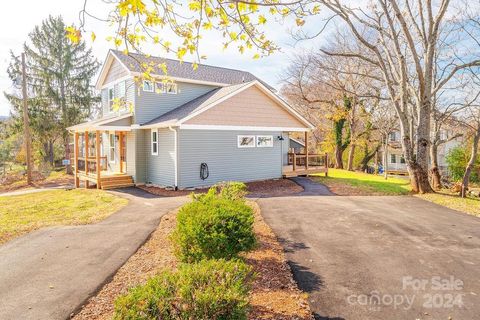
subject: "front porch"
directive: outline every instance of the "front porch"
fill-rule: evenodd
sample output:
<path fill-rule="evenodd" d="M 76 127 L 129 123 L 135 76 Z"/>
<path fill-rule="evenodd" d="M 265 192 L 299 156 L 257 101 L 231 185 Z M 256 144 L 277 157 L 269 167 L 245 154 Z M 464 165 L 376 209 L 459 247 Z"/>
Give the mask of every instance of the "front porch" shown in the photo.
<path fill-rule="evenodd" d="M 96 189 L 111 189 L 115 188 L 133 186 L 133 180 L 132 176 L 127 174 L 126 169 L 126 131 L 109 131 L 95 130 L 94 132 L 86 131 L 82 132 L 74 131 L 74 157 L 72 162 L 75 176 L 75 186 L 80 188 L 80 181 L 84 181 L 84 187 L 89 188 L 91 184 L 96 185 Z M 104 137 L 108 136 L 108 152 L 111 153 L 108 158 L 105 151 L 106 147 L 106 142 Z"/>

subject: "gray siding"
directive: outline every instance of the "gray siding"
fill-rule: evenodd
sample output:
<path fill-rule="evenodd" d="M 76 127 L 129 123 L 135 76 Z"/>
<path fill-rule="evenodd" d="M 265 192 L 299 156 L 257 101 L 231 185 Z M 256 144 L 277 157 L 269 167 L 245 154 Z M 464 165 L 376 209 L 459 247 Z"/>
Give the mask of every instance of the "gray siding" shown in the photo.
<path fill-rule="evenodd" d="M 178 140 L 179 146 L 179 188 L 196 187 L 210 185 L 223 181 L 251 181 L 282 177 L 282 144 L 277 138 L 281 133 L 275 132 L 233 131 L 179 130 Z M 237 148 L 237 135 L 274 135 L 274 145 L 270 148 Z M 205 180 L 200 180 L 200 165 L 204 162 L 208 164 L 210 176 Z"/>
<path fill-rule="evenodd" d="M 135 115 L 134 124 L 142 124 L 155 118 L 182 105 L 187 102 L 216 88 L 214 86 L 177 82 L 178 90 L 178 94 L 171 94 L 151 92 L 144 92 L 141 87 L 137 92 L 135 99 Z"/>
<path fill-rule="evenodd" d="M 135 183 L 146 183 L 147 168 L 147 164 L 146 160 L 149 150 L 146 145 L 145 136 L 149 134 L 149 130 L 134 130 L 135 134 L 136 158 L 135 163 L 136 167 L 135 172 L 136 173 L 135 178 Z"/>
<path fill-rule="evenodd" d="M 150 130 L 144 130 L 145 140 L 145 148 L 144 153 L 146 156 L 147 171 L 146 172 L 146 182 L 161 186 L 174 186 L 175 182 L 175 163 L 174 165 L 175 157 L 175 133 L 167 129 L 158 129 L 158 155 L 152 155 L 151 150 L 151 134 Z"/>
<path fill-rule="evenodd" d="M 126 139 L 126 170 L 127 174 L 132 175 L 135 183 L 137 181 L 136 176 L 136 130 L 134 130 L 127 133 L 125 137 Z"/>

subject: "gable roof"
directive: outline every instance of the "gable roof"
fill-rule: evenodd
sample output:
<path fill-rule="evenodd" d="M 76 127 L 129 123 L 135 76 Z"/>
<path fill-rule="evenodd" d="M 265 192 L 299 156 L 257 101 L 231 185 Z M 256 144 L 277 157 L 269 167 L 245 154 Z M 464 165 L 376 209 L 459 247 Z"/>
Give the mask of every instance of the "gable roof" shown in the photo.
<path fill-rule="evenodd" d="M 156 56 L 151 56 L 135 53 L 130 53 L 126 54 L 121 51 L 115 50 L 110 50 L 106 60 L 104 64 L 97 82 L 97 87 L 103 82 L 112 60 L 112 58 L 117 59 L 126 70 L 132 75 L 138 75 L 144 71 L 142 65 L 146 64 L 153 67 L 152 76 L 165 77 L 163 70 L 158 65 L 165 63 L 168 72 L 167 77 L 180 81 L 205 83 L 220 86 L 224 86 L 243 83 L 258 80 L 271 89 L 273 88 L 249 72 L 240 70 L 201 64 L 200 63 L 195 71 L 193 68 L 193 63 L 171 59 L 164 58 Z"/>
<path fill-rule="evenodd" d="M 304 123 L 307 128 L 313 128 L 313 125 L 291 108 L 288 104 L 257 80 L 249 82 L 225 87 L 217 88 L 182 105 L 152 120 L 141 125 L 142 127 L 151 128 L 174 126 L 180 125 L 184 122 L 202 113 L 229 98 L 243 91 L 252 86 L 256 86 L 301 122 Z"/>

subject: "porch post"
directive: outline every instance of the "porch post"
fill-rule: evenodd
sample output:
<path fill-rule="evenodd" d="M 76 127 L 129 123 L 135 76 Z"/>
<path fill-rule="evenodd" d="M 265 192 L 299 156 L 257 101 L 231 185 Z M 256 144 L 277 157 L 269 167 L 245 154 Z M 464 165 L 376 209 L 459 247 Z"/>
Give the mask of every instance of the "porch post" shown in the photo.
<path fill-rule="evenodd" d="M 306 156 L 305 161 L 305 169 L 308 170 L 309 164 L 309 158 L 308 154 L 309 156 L 308 143 L 308 131 L 305 131 L 305 152 Z"/>
<path fill-rule="evenodd" d="M 96 130 L 96 143 L 95 141 L 96 149 L 96 167 L 97 185 L 97 189 L 100 189 L 101 187 L 101 173 L 100 154 L 100 131 L 98 130 Z"/>
<path fill-rule="evenodd" d="M 78 188 L 79 186 L 79 182 L 78 171 L 79 173 L 78 164 L 79 144 L 79 134 L 76 130 L 74 133 L 74 158 L 75 172 L 74 170 L 75 187 Z"/>
<path fill-rule="evenodd" d="M 122 159 L 123 151 L 123 132 L 121 131 L 119 131 L 119 153 L 120 169 L 120 173 L 123 173 L 123 163 Z"/>
<path fill-rule="evenodd" d="M 85 151 L 85 174 L 88 178 L 88 173 L 89 169 L 88 165 L 89 153 L 89 138 L 88 131 L 85 131 L 84 135 Z M 85 188 L 88 188 L 89 186 L 89 180 L 87 179 L 85 179 Z"/>

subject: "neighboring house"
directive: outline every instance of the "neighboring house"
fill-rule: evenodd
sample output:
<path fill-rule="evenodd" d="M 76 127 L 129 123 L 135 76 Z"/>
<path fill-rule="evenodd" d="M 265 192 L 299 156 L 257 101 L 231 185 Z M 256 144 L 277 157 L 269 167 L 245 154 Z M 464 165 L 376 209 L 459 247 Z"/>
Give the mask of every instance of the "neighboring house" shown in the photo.
<path fill-rule="evenodd" d="M 388 141 L 387 164 L 389 173 L 397 174 L 408 174 L 405 160 L 401 146 L 401 136 L 400 131 L 394 131 L 389 134 Z M 463 136 L 458 136 L 455 128 L 448 126 L 440 131 L 440 139 L 447 141 L 444 143 L 439 145 L 437 154 L 439 170 L 444 173 L 447 173 L 447 169 L 446 156 L 450 150 L 462 143 Z"/>
<path fill-rule="evenodd" d="M 289 132 L 308 132 L 314 127 L 276 95 L 269 86 L 248 72 L 200 64 L 195 71 L 190 63 L 136 54 L 126 55 L 119 51 L 110 51 L 98 79 L 97 89 L 101 90 L 103 115 L 98 119 L 68 128 L 75 136 L 77 187 L 80 180 L 96 183 L 98 187 L 106 188 L 117 185 L 146 184 L 176 188 L 191 188 L 211 185 L 218 182 L 230 180 L 249 181 L 282 177 L 288 168 Z M 149 66 L 153 68 L 154 81 L 138 80 L 142 75 L 142 67 Z M 168 68 L 168 78 L 162 75 L 163 63 Z M 124 108 L 116 109 L 119 100 Z"/>

